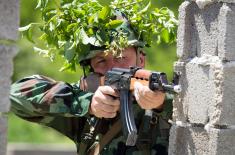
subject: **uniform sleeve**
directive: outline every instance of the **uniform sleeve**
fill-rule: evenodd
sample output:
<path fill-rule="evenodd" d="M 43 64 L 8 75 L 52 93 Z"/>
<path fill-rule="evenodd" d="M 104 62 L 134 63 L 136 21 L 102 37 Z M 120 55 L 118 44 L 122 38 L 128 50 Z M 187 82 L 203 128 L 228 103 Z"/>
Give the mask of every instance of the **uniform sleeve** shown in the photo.
<path fill-rule="evenodd" d="M 11 111 L 12 111 L 17 115 L 24 118 L 33 118 L 31 117 L 38 118 L 48 116 L 76 117 L 82 117 L 87 115 L 90 103 L 93 93 L 84 92 L 79 89 L 78 84 L 74 84 L 70 85 L 70 84 L 64 82 L 60 82 L 56 81 L 44 76 L 34 75 L 33 76 L 27 77 L 23 79 L 18 81 L 11 86 L 10 99 L 12 103 L 11 107 Z"/>

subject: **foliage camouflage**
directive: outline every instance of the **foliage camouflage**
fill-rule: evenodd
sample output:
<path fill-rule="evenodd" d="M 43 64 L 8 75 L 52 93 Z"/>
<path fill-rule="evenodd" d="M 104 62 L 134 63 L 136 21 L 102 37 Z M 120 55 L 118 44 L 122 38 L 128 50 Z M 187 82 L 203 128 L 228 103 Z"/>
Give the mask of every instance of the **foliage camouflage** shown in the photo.
<path fill-rule="evenodd" d="M 53 7 L 48 5 L 48 0 L 38 0 L 38 4 L 36 8 L 41 10 L 43 23 L 31 23 L 25 27 L 21 27 L 19 30 L 23 32 L 29 41 L 35 43 L 34 50 L 46 57 L 48 57 L 53 61 L 57 55 L 64 57 L 65 62 L 61 70 L 76 70 L 76 66 L 83 55 L 90 51 L 90 46 L 100 47 L 105 46 L 106 49 L 112 49 L 109 51 L 115 52 L 128 46 L 128 40 L 125 33 L 118 33 L 112 40 L 110 37 L 113 30 L 119 27 L 123 22 L 122 20 L 110 18 L 115 15 L 115 10 L 119 9 L 122 12 L 128 17 L 130 23 L 136 34 L 138 40 L 143 40 L 146 46 L 150 46 L 154 43 L 162 43 L 160 42 L 170 43 L 174 42 L 176 38 L 176 33 L 177 21 L 172 11 L 165 7 L 151 9 L 151 3 L 143 0 L 116 0 L 107 5 L 100 5 L 99 1 L 93 0 L 88 1 L 84 0 L 61 0 L 59 4 L 58 1 L 51 1 L 55 4 Z M 33 39 L 33 32 L 32 28 L 36 26 L 40 28 L 41 32 L 41 36 L 37 40 Z M 40 41 L 44 42 L 46 48 L 44 49 L 37 47 Z"/>

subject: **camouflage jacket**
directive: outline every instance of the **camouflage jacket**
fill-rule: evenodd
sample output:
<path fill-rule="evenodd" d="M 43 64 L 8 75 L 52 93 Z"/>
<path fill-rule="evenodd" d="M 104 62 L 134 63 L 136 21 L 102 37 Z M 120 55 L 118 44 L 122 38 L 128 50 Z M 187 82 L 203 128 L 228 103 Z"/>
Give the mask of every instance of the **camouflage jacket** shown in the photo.
<path fill-rule="evenodd" d="M 83 91 L 79 89 L 79 83 L 71 84 L 68 83 L 55 81 L 45 76 L 34 75 L 29 77 L 24 78 L 12 84 L 10 98 L 12 103 L 11 110 L 18 116 L 26 120 L 44 125 L 53 128 L 68 137 L 75 142 L 78 152 L 81 147 L 81 143 L 83 143 L 84 132 L 86 132 L 86 128 L 95 117 L 88 115 L 88 110 L 93 93 Z M 111 142 L 105 146 L 101 153 L 106 155 L 110 154 L 162 154 L 160 155 L 167 154 L 169 132 L 170 126 L 167 120 L 171 118 L 172 110 L 172 97 L 167 96 L 164 105 L 163 111 L 154 111 L 155 125 L 151 125 L 151 131 L 143 132 L 139 131 L 138 143 L 142 141 L 141 145 L 131 146 L 125 146 L 124 139 L 121 132 L 113 138 Z M 143 118 L 145 111 L 139 108 L 138 104 L 134 104 L 135 119 L 138 130 L 145 120 Z M 106 123 L 114 121 L 106 121 L 105 126 L 111 126 L 112 123 Z M 146 143 L 146 137 L 151 139 L 151 143 Z"/>

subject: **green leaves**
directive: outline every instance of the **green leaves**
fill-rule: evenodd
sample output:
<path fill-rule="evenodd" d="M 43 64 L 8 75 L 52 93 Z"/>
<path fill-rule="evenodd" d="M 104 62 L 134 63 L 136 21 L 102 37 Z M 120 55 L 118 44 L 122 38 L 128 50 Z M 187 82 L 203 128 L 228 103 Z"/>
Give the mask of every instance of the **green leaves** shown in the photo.
<path fill-rule="evenodd" d="M 123 22 L 123 20 L 112 20 L 104 26 L 107 28 L 112 29 L 116 28 L 122 24 Z"/>
<path fill-rule="evenodd" d="M 47 6 L 48 2 L 48 0 L 37 0 L 37 4 L 36 9 L 38 9 L 38 8 L 42 10 Z"/>
<path fill-rule="evenodd" d="M 24 35 L 22 36 L 26 36 L 26 37 L 30 42 L 35 43 L 33 39 L 33 30 L 34 26 L 37 26 L 41 24 L 38 23 L 30 23 L 29 25 L 22 27 L 21 26 L 18 30 Z"/>
<path fill-rule="evenodd" d="M 138 14 L 142 14 L 147 12 L 149 9 L 151 5 L 151 1 L 150 0 L 146 7 L 142 9 L 142 10 L 138 12 Z"/>
<path fill-rule="evenodd" d="M 105 8 L 104 6 L 100 12 L 99 11 L 99 15 L 98 18 L 102 21 L 106 21 L 104 20 L 108 19 L 109 16 L 111 12 L 111 8 L 109 6 L 105 6 Z"/>
<path fill-rule="evenodd" d="M 170 37 L 169 33 L 167 29 L 163 29 L 161 33 L 161 37 L 162 39 L 165 43 L 169 43 L 170 39 Z"/>
<path fill-rule="evenodd" d="M 67 42 L 64 46 L 64 55 L 67 61 L 70 62 L 72 61 L 75 56 L 76 46 L 75 42 Z"/>
<path fill-rule="evenodd" d="M 134 39 L 141 40 L 147 45 L 151 46 L 152 44 L 165 42 L 166 43 L 173 43 L 176 39 L 176 35 L 177 21 L 172 11 L 165 7 L 163 8 L 151 10 L 151 1 L 141 0 L 114 0 L 108 5 L 103 6 L 96 0 L 67 0 L 53 1 L 53 7 L 48 5 L 49 1 L 47 0 L 37 0 L 37 4 L 36 8 L 41 10 L 43 22 L 39 24 L 37 23 L 32 23 L 19 29 L 27 39 L 36 44 L 34 50 L 40 54 L 54 61 L 56 56 L 62 56 L 65 61 L 62 70 L 66 69 L 75 70 L 80 57 L 85 55 L 90 52 L 90 46 L 102 47 L 109 48 L 113 53 L 118 55 L 125 47 L 129 46 L 128 41 L 128 36 L 125 35 L 130 32 L 120 30 L 120 25 L 125 24 L 123 20 L 115 17 L 117 9 L 124 13 L 127 17 L 134 31 L 133 36 Z M 39 38 L 34 37 L 33 29 L 35 26 L 39 26 L 41 33 Z M 44 41 L 44 47 L 39 43 L 40 41 Z"/>
<path fill-rule="evenodd" d="M 38 53 L 38 54 L 43 56 L 44 57 L 50 58 L 51 61 L 53 61 L 55 56 L 53 52 L 54 49 L 50 48 L 51 49 L 46 50 L 36 47 L 34 47 L 34 51 Z"/>

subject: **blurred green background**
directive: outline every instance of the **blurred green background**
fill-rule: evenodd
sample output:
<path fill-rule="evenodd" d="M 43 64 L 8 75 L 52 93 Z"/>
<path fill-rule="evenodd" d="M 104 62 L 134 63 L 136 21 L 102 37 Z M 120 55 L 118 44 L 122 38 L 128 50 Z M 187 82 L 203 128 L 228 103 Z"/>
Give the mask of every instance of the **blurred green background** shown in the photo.
<path fill-rule="evenodd" d="M 14 59 L 14 73 L 12 77 L 12 81 L 14 82 L 20 78 L 34 74 L 41 74 L 55 79 L 56 80 L 62 80 L 68 82 L 74 82 L 78 81 L 82 73 L 80 69 L 76 73 L 66 72 L 59 72 L 61 65 L 60 61 L 55 62 L 51 62 L 48 58 L 43 58 L 33 51 L 33 46 L 30 42 L 25 39 L 20 37 L 18 43 L 19 51 L 18 55 Z M 72 143 L 70 140 L 52 129 L 32 123 L 27 122 L 18 118 L 14 114 L 10 113 L 9 116 L 8 139 L 9 142 L 18 142 L 41 143 Z M 146 49 L 147 53 L 147 64 L 146 68 L 151 70 L 160 71 L 166 72 L 170 81 L 172 77 L 173 62 L 177 60 L 176 53 L 176 44 L 170 45 L 161 45 L 157 47 L 153 47 Z M 40 21 L 40 14 L 39 10 L 35 10 L 37 0 L 20 0 L 20 26 L 25 26 L 32 22 Z M 178 8 L 182 1 L 183 0 L 152 0 L 152 5 L 154 6 L 161 7 L 166 6 L 171 9 L 175 12 L 176 18 L 178 15 Z M 102 0 L 103 3 L 108 3 L 109 1 Z"/>

